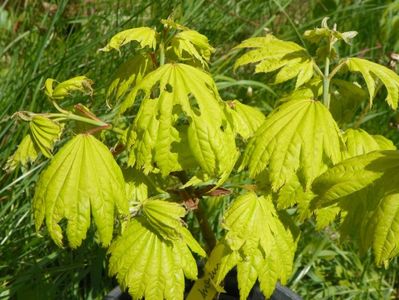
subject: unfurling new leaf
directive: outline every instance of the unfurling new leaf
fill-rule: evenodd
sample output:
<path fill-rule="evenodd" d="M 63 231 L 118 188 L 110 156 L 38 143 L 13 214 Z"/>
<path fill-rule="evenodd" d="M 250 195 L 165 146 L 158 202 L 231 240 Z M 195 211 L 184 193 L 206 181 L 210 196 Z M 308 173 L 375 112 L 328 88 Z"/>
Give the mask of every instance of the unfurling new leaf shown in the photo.
<path fill-rule="evenodd" d="M 39 229 L 44 220 L 50 235 L 57 245 L 61 246 L 63 235 L 59 223 L 64 217 L 67 221 L 66 232 L 70 246 L 74 248 L 78 247 L 86 236 L 87 231 L 90 225 L 90 219 L 92 214 L 101 245 L 107 246 L 112 238 L 114 225 L 115 205 L 119 212 L 127 214 L 127 203 L 122 172 L 107 147 L 91 135 L 80 134 L 76 136 L 64 146 L 54 157 L 47 168 L 40 176 L 33 201 L 33 208 L 36 228 Z"/>
<path fill-rule="evenodd" d="M 60 137 L 62 130 L 62 126 L 48 118 L 40 115 L 35 115 L 29 123 L 29 134 L 24 137 L 14 154 L 7 161 L 5 168 L 8 172 L 14 170 L 19 164 L 26 167 L 29 162 L 35 161 L 39 153 L 42 153 L 45 157 L 49 158 L 53 157 L 51 153 L 55 143 Z"/>
<path fill-rule="evenodd" d="M 85 76 L 78 76 L 59 83 L 54 87 L 55 79 L 50 78 L 46 80 L 45 85 L 45 92 L 48 97 L 52 100 L 61 100 L 67 96 L 74 91 L 80 91 L 92 95 L 93 91 L 91 86 L 93 82 Z"/>

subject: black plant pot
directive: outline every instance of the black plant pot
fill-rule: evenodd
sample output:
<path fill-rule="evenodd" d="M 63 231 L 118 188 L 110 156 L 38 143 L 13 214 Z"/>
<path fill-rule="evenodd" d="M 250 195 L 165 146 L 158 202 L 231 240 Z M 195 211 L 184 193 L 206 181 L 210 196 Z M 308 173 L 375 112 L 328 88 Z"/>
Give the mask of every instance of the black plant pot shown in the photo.
<path fill-rule="evenodd" d="M 224 281 L 224 288 L 226 292 L 219 295 L 219 300 L 239 300 L 239 293 L 238 286 L 236 269 L 234 267 L 227 275 Z M 270 300 L 302 300 L 302 298 L 288 288 L 281 285 L 277 282 L 275 290 Z M 119 286 L 116 286 L 103 300 L 130 300 L 132 299 L 128 293 L 122 292 Z M 250 300 L 265 300 L 258 283 L 256 283 L 252 289 L 247 299 Z M 186 282 L 186 288 L 187 294 L 192 286 L 192 282 Z"/>

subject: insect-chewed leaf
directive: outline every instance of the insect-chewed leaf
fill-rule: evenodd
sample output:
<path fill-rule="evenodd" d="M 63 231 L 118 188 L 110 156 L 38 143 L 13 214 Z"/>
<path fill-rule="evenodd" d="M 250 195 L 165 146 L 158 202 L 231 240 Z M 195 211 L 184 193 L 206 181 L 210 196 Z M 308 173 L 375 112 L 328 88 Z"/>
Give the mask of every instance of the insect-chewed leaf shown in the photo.
<path fill-rule="evenodd" d="M 247 39 L 234 48 L 255 48 L 242 56 L 237 60 L 234 67 L 237 68 L 240 66 L 252 63 L 257 63 L 255 71 L 269 73 L 267 72 L 277 71 L 275 78 L 274 83 L 281 83 L 297 77 L 296 89 L 311 79 L 313 75 L 313 68 L 314 64 L 312 59 L 304 48 L 295 43 L 280 40 L 272 35 L 268 35 L 265 37 L 259 37 Z"/>
<path fill-rule="evenodd" d="M 137 115 L 130 129 L 128 140 L 130 147 L 130 164 L 135 164 L 137 168 L 144 168 L 145 174 L 159 168 L 164 176 L 173 171 L 183 170 L 184 157 L 191 152 L 192 159 L 209 175 L 222 177 L 229 174 L 235 163 L 238 152 L 235 145 L 235 136 L 225 113 L 225 106 L 218 93 L 214 82 L 208 74 L 197 68 L 183 64 L 166 64 L 148 74 L 131 92 L 121 106 L 121 113 L 132 106 L 139 91 L 144 91 L 144 98 Z"/>
<path fill-rule="evenodd" d="M 30 122 L 30 134 L 32 139 L 37 146 L 43 154 L 45 156 L 49 158 L 52 157 L 51 151 L 52 151 L 54 144 L 59 138 L 62 131 L 62 127 L 57 123 L 45 117 L 37 115 L 38 116 L 34 116 Z"/>
<path fill-rule="evenodd" d="M 360 155 L 365 154 L 377 150 L 396 150 L 396 148 L 393 143 L 393 142 L 389 140 L 382 136 L 374 136 L 369 134 L 365 131 L 361 129 L 347 129 L 343 135 L 346 146 L 346 149 L 343 154 L 345 158 L 349 158 Z"/>
<path fill-rule="evenodd" d="M 310 185 L 313 179 L 325 171 L 327 167 L 340 161 L 342 143 L 339 130 L 330 113 L 324 105 L 317 101 L 307 99 L 305 100 L 295 100 L 284 103 L 276 110 L 268 116 L 263 124 L 251 139 L 248 144 L 243 157 L 242 167 L 248 166 L 251 177 L 255 177 L 268 167 L 268 171 L 273 190 L 276 191 L 287 182 L 296 174 L 304 181 L 306 188 Z"/>
<path fill-rule="evenodd" d="M 398 191 L 399 181 L 396 176 L 399 166 L 399 152 L 392 150 L 385 150 L 383 151 L 375 151 L 345 160 L 331 168 L 316 179 L 313 184 L 313 191 L 319 196 L 314 201 L 314 207 L 320 207 L 327 206 L 336 203 L 343 198 L 351 195 L 367 188 L 372 185 L 376 188 L 382 189 L 387 193 L 393 193 Z"/>
<path fill-rule="evenodd" d="M 120 52 L 120 47 L 121 47 L 133 41 L 139 42 L 141 48 L 149 47 L 150 48 L 155 49 L 156 47 L 157 32 L 153 29 L 148 27 L 138 27 L 140 28 L 135 28 L 122 31 L 113 36 L 107 45 L 99 50 L 100 51 L 108 52 L 114 49 Z"/>
<path fill-rule="evenodd" d="M 127 214 L 128 209 L 122 172 L 107 147 L 91 135 L 80 134 L 76 136 L 64 146 L 54 157 L 47 168 L 40 176 L 33 201 L 33 208 L 36 228 L 39 229 L 44 219 L 50 235 L 57 245 L 62 246 L 62 230 L 59 223 L 64 217 L 67 221 L 66 231 L 70 246 L 74 248 L 78 247 L 85 237 L 90 224 L 90 215 L 92 215 L 102 245 L 107 246 L 112 238 L 114 223 L 114 207 L 116 206 L 119 211 Z"/>
<path fill-rule="evenodd" d="M 112 81 L 108 89 L 107 94 L 107 99 L 108 103 L 113 104 L 120 102 L 126 96 L 133 86 L 140 82 L 144 76 L 152 70 L 152 64 L 149 57 L 139 54 L 123 63 L 119 68 L 113 77 Z"/>
<path fill-rule="evenodd" d="M 35 161 L 38 156 L 40 149 L 38 149 L 37 145 L 33 142 L 30 134 L 27 134 L 22 140 L 17 149 L 12 156 L 9 157 L 4 168 L 5 171 L 10 172 L 14 170 L 18 165 L 22 165 L 23 167 L 27 166 L 29 162 Z"/>
<path fill-rule="evenodd" d="M 231 119 L 232 124 L 234 129 L 243 139 L 247 139 L 253 136 L 256 131 L 261 125 L 264 121 L 265 117 L 261 111 L 254 107 L 247 105 L 243 104 L 237 100 L 233 100 L 228 103 L 228 107 L 227 112 Z"/>
<path fill-rule="evenodd" d="M 143 202 L 143 207 L 142 211 L 144 216 L 148 222 L 148 225 L 157 233 L 166 240 L 172 240 L 177 238 L 181 238 L 182 221 L 181 219 L 186 213 L 185 208 L 177 203 L 154 199 L 155 200 L 148 200 Z"/>
<path fill-rule="evenodd" d="M 394 109 L 398 108 L 399 90 L 399 75 L 394 72 L 386 67 L 370 61 L 364 59 L 356 58 L 348 58 L 346 62 L 349 71 L 356 72 L 360 72 L 365 80 L 369 92 L 370 100 L 370 104 L 372 104 L 373 99 L 375 96 L 376 91 L 377 79 L 379 79 L 385 87 L 387 91 L 387 95 L 386 100 L 389 105 Z"/>
<path fill-rule="evenodd" d="M 91 86 L 93 82 L 85 76 L 78 76 L 73 78 L 69 79 L 58 84 L 54 88 L 54 84 L 55 80 L 50 78 L 46 80 L 45 85 L 45 92 L 47 96 L 51 99 L 56 100 L 61 100 L 67 96 L 74 91 L 79 91 L 87 93 L 91 95 L 94 92 Z"/>
<path fill-rule="evenodd" d="M 153 300 L 164 299 L 168 300 L 183 299 L 184 295 L 184 277 L 191 279 L 197 279 L 197 266 L 195 260 L 188 247 L 193 251 L 197 249 L 201 249 L 198 254 L 204 256 L 205 254 L 198 244 L 191 236 L 191 234 L 186 230 L 185 235 L 190 237 L 190 243 L 195 242 L 196 246 L 193 249 L 186 241 L 184 237 L 180 239 L 173 240 L 165 240 L 150 228 L 143 217 L 138 217 L 130 221 L 122 235 L 112 244 L 109 250 L 111 256 L 109 262 L 109 271 L 111 275 L 115 275 L 122 288 L 127 288 L 134 299 L 144 299 Z"/>
<path fill-rule="evenodd" d="M 227 231 L 226 237 L 215 249 L 211 254 L 210 261 L 213 255 L 220 255 L 220 250 L 224 254 L 220 260 L 220 266 L 214 272 L 213 279 L 216 285 L 220 284 L 224 277 L 231 268 L 237 265 L 238 278 L 240 293 L 240 299 L 246 299 L 254 283 L 258 278 L 262 290 L 266 297 L 270 297 L 278 279 L 284 284 L 292 271 L 294 254 L 296 246 L 295 242 L 290 231 L 284 227 L 277 214 L 270 195 L 258 197 L 255 193 L 251 192 L 241 196 L 236 199 L 226 213 L 223 224 L 223 226 Z"/>

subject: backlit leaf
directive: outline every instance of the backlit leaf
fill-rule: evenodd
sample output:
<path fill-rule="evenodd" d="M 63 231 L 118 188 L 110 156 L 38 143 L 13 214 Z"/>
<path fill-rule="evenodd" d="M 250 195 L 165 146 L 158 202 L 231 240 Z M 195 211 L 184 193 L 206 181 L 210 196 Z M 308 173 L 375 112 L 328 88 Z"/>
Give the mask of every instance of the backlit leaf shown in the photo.
<path fill-rule="evenodd" d="M 261 125 L 265 119 L 263 113 L 256 108 L 248 105 L 243 104 L 237 100 L 233 100 L 228 103 L 228 107 L 227 111 L 231 117 L 234 130 L 239 134 L 242 138 L 247 139 L 253 136 L 256 131 Z"/>
<path fill-rule="evenodd" d="M 57 123 L 45 117 L 39 115 L 35 115 L 29 123 L 30 127 L 30 133 L 31 137 L 35 144 L 46 157 L 51 158 L 52 156 L 51 152 L 53 148 L 55 142 L 59 139 L 62 129 L 62 127 Z"/>
<path fill-rule="evenodd" d="M 399 75 L 393 71 L 386 67 L 381 65 L 364 59 L 356 58 L 348 58 L 346 62 L 349 71 L 356 72 L 360 72 L 365 80 L 369 93 L 370 101 L 370 105 L 371 105 L 376 92 L 376 87 L 378 83 L 377 79 L 380 80 L 385 87 L 387 91 L 387 95 L 386 100 L 389 105 L 394 109 L 398 108 L 399 90 Z"/>
<path fill-rule="evenodd" d="M 22 140 L 18 146 L 17 150 L 15 151 L 13 155 L 9 157 L 4 168 L 5 171 L 10 172 L 14 170 L 18 165 L 25 167 L 27 167 L 28 163 L 35 161 L 37 157 L 40 150 L 38 148 L 32 140 L 30 134 L 27 134 Z"/>
<path fill-rule="evenodd" d="M 125 97 L 136 84 L 141 81 L 144 76 L 152 70 L 152 64 L 149 58 L 146 56 L 138 54 L 132 58 L 123 63 L 118 69 L 113 77 L 112 81 L 107 91 L 107 103 L 112 104 L 118 103 L 125 98 Z"/>
<path fill-rule="evenodd" d="M 197 60 L 202 66 L 202 67 L 206 67 L 211 55 L 215 50 L 209 43 L 208 38 L 201 34 L 196 31 L 187 29 L 177 33 L 172 39 L 170 43 L 171 47 L 178 58 L 183 61 Z"/>
<path fill-rule="evenodd" d="M 382 136 L 377 137 L 369 134 L 365 131 L 361 129 L 347 129 L 343 135 L 346 146 L 346 150 L 344 153 L 344 158 L 348 158 L 364 154 L 371 152 L 375 150 L 396 150 L 396 148 L 391 141 L 387 139 Z"/>
<path fill-rule="evenodd" d="M 326 170 L 330 166 L 340 161 L 342 143 L 339 130 L 331 115 L 324 105 L 317 101 L 306 99 L 286 102 L 268 116 L 263 124 L 251 139 L 248 144 L 243 157 L 242 167 L 247 166 L 251 177 L 255 177 L 267 168 L 273 190 L 276 191 L 292 178 L 296 174 L 304 180 L 305 188 L 309 186 L 313 179 Z"/>
<path fill-rule="evenodd" d="M 285 284 L 292 271 L 294 254 L 296 245 L 291 233 L 280 221 L 275 209 L 270 195 L 258 197 L 255 193 L 251 192 L 240 196 L 236 199 L 226 213 L 224 219 L 223 226 L 227 231 L 226 237 L 220 243 L 211 254 L 210 261 L 213 255 L 218 255 L 219 248 L 223 249 L 224 254 L 221 260 L 221 267 L 216 270 L 213 279 L 218 286 L 224 277 L 231 268 L 237 265 L 238 278 L 240 293 L 240 299 L 246 299 L 257 278 L 259 280 L 261 289 L 267 298 L 271 296 L 278 280 Z"/>
<path fill-rule="evenodd" d="M 139 42 L 141 48 L 148 47 L 155 50 L 157 41 L 156 40 L 157 36 L 157 32 L 153 29 L 148 27 L 138 27 L 140 28 L 135 28 L 122 31 L 113 36 L 107 45 L 99 50 L 100 51 L 108 52 L 114 49 L 120 52 L 120 47 L 121 47 L 133 41 Z"/>
<path fill-rule="evenodd" d="M 74 248 L 78 247 L 86 236 L 87 231 L 90 225 L 90 219 L 92 214 L 101 244 L 106 246 L 110 243 L 113 234 L 115 205 L 119 212 L 127 213 L 127 203 L 122 172 L 107 147 L 91 135 L 80 134 L 76 136 L 65 145 L 54 157 L 47 168 L 40 176 L 33 201 L 33 207 L 36 228 L 39 229 L 44 219 L 50 235 L 57 245 L 61 246 L 63 236 L 61 227 L 58 223 L 63 219 L 67 220 L 66 232 L 70 246 Z"/>
<path fill-rule="evenodd" d="M 168 300 L 183 299 L 184 289 L 184 277 L 194 280 L 197 278 L 197 267 L 194 259 L 184 238 L 172 240 L 165 240 L 150 228 L 144 217 L 138 217 L 130 221 L 122 235 L 110 247 L 109 252 L 111 255 L 109 262 L 109 272 L 111 276 L 115 275 L 123 290 L 126 287 L 134 299 L 144 299 L 153 300 L 164 299 Z M 204 255 L 203 251 L 199 254 Z M 186 234 L 191 236 L 187 231 Z"/>
<path fill-rule="evenodd" d="M 265 37 L 257 37 L 248 39 L 244 41 L 239 45 L 234 48 L 256 48 L 246 53 L 237 60 L 234 67 L 235 69 L 243 65 L 251 63 L 257 63 L 255 70 L 257 73 L 262 72 L 266 73 L 276 71 L 274 83 L 278 84 L 297 77 L 296 84 L 296 88 L 301 86 L 312 78 L 313 74 L 313 61 L 304 48 L 295 43 L 280 40 L 270 34 Z"/>
<path fill-rule="evenodd" d="M 130 129 L 128 144 L 130 148 L 130 164 L 135 164 L 137 168 L 143 168 L 145 173 L 159 169 L 164 176 L 174 171 L 181 171 L 188 155 L 207 174 L 211 176 L 223 177 L 229 174 L 234 165 L 238 153 L 235 146 L 235 136 L 225 113 L 225 106 L 219 96 L 214 82 L 210 76 L 201 70 L 191 66 L 182 64 L 166 64 L 148 74 L 131 92 L 121 106 L 121 113 L 132 106 L 139 92 L 144 91 L 144 97 L 135 120 Z"/>

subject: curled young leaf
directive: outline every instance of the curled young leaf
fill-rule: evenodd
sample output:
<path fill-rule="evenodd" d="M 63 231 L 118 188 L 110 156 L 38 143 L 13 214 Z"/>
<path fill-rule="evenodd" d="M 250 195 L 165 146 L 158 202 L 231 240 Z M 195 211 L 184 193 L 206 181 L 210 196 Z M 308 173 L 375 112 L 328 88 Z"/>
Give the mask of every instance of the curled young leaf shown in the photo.
<path fill-rule="evenodd" d="M 59 138 L 61 134 L 62 130 L 61 125 L 48 118 L 44 117 L 45 116 L 35 115 L 29 123 L 30 127 L 30 134 L 34 142 L 43 154 L 45 156 L 48 158 L 52 157 L 51 151 L 52 151 L 54 144 Z"/>
<path fill-rule="evenodd" d="M 47 168 L 40 176 L 33 201 L 33 208 L 36 228 L 39 229 L 44 220 L 51 237 L 57 245 L 62 246 L 63 231 L 58 223 L 64 218 L 67 220 L 66 232 L 70 246 L 74 248 L 78 247 L 86 236 L 87 231 L 90 225 L 90 219 L 92 214 L 101 245 L 107 246 L 110 242 L 113 234 L 115 205 L 120 213 L 127 213 L 128 209 L 122 172 L 107 147 L 94 137 L 90 135 L 81 134 L 76 136 L 65 145 L 54 157 Z"/>
<path fill-rule="evenodd" d="M 31 162 L 35 161 L 38 156 L 39 151 L 40 151 L 33 141 L 30 134 L 27 134 L 22 140 L 18 146 L 17 150 L 15 151 L 13 155 L 9 157 L 3 169 L 7 172 L 11 172 L 16 169 L 18 165 L 25 167 Z"/>
<path fill-rule="evenodd" d="M 114 49 L 120 52 L 120 47 L 121 47 L 133 41 L 139 42 L 141 48 L 148 47 L 155 50 L 156 44 L 157 33 L 154 29 L 147 27 L 138 27 L 140 28 L 135 28 L 122 31 L 113 36 L 107 45 L 99 50 L 100 51 L 108 52 Z"/>
<path fill-rule="evenodd" d="M 51 78 L 47 79 L 45 83 L 45 92 L 48 97 L 53 100 L 61 100 L 67 96 L 74 91 L 80 91 L 90 95 L 94 92 L 91 86 L 93 82 L 85 76 L 77 76 L 57 84 L 54 88 L 55 80 Z"/>
<path fill-rule="evenodd" d="M 304 35 L 305 39 L 306 39 L 315 44 L 320 44 L 323 40 L 330 44 L 329 48 L 338 41 L 343 40 L 345 43 L 350 44 L 352 39 L 358 34 L 356 31 L 340 32 L 336 30 L 335 25 L 333 29 L 328 28 L 327 22 L 328 18 L 324 18 L 322 22 L 321 28 L 317 28 L 313 30 L 309 30 L 305 31 Z"/>

